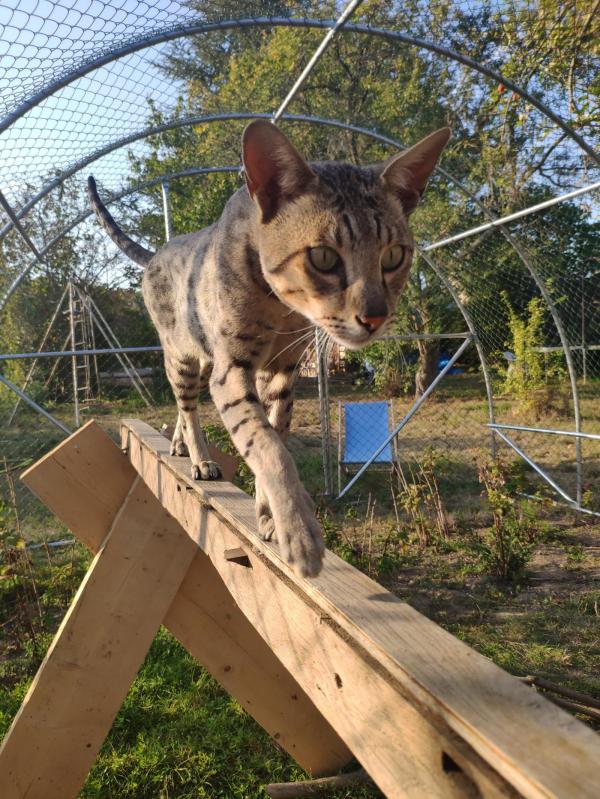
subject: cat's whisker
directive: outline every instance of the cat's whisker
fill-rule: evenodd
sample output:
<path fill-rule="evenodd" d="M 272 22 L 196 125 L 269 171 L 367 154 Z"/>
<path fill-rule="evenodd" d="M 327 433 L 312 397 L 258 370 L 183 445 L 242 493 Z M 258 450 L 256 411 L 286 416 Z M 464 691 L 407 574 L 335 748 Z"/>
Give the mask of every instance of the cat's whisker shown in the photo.
<path fill-rule="evenodd" d="M 312 353 L 315 349 L 316 345 L 314 341 L 309 342 L 297 360 L 294 372 L 295 375 L 301 367 L 302 363 L 310 357 Z"/>
<path fill-rule="evenodd" d="M 314 325 L 309 325 L 309 326 L 302 328 L 290 331 L 282 331 L 274 330 L 274 329 L 271 331 L 280 335 L 291 335 L 291 334 L 305 331 L 314 329 Z"/>
<path fill-rule="evenodd" d="M 300 336 L 274 355 L 266 365 L 261 368 L 266 369 L 279 357 L 285 352 L 305 340 L 307 340 L 312 337 L 312 329 L 311 331 Z"/>

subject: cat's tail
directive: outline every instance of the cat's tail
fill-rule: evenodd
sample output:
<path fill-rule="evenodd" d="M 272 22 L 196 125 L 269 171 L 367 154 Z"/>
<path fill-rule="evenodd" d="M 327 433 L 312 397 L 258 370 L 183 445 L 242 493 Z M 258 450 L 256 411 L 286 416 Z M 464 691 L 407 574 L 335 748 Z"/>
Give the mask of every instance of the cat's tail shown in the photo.
<path fill-rule="evenodd" d="M 143 267 L 147 266 L 155 253 L 145 248 L 134 241 L 122 231 L 101 201 L 97 189 L 95 179 L 89 175 L 87 185 L 89 198 L 92 207 L 100 224 L 120 250 L 136 263 Z"/>

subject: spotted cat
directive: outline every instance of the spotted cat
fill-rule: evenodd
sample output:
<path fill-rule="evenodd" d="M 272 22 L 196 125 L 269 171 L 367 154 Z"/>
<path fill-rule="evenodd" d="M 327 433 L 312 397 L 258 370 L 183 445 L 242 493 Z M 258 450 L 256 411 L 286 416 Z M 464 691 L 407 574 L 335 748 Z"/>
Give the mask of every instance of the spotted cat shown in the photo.
<path fill-rule="evenodd" d="M 198 395 L 207 387 L 233 442 L 256 476 L 256 512 L 260 536 L 278 541 L 282 555 L 303 576 L 316 576 L 321 568 L 325 545 L 311 499 L 301 483 L 293 460 L 286 447 L 292 413 L 294 380 L 300 359 L 317 326 L 337 342 L 350 349 L 361 348 L 382 334 L 391 320 L 397 300 L 408 279 L 415 244 L 407 222 L 451 133 L 444 127 L 384 164 L 365 167 L 335 162 L 307 163 L 277 126 L 261 119 L 248 124 L 241 140 L 246 185 L 230 198 L 217 222 L 201 231 L 176 237 L 154 254 L 125 236 L 100 201 L 93 178 L 88 179 L 89 195 L 99 220 L 115 243 L 145 270 L 141 288 L 164 351 L 166 371 L 180 411 L 172 441 L 172 454 L 189 456 L 194 479 L 219 479 L 219 466 L 210 459 L 197 412 Z"/>

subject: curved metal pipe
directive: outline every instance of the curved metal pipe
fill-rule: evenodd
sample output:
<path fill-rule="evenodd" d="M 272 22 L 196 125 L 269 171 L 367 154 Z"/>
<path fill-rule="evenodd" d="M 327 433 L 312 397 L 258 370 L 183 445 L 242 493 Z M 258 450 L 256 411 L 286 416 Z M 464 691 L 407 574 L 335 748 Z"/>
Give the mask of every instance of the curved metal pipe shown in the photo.
<path fill-rule="evenodd" d="M 22 116 L 56 91 L 92 71 L 124 56 L 145 48 L 190 35 L 240 28 L 265 27 L 285 27 L 326 29 L 336 25 L 336 20 L 326 20 L 262 17 L 206 23 L 194 23 L 172 27 L 155 34 L 134 39 L 127 44 L 86 62 L 24 101 L 0 121 L 0 134 Z M 432 42 L 393 31 L 357 24 L 346 23 L 342 31 L 375 36 L 421 48 L 458 62 L 502 84 L 520 96 L 548 117 L 587 153 L 600 166 L 600 155 L 566 122 L 543 103 L 499 72 L 455 51 Z"/>
<path fill-rule="evenodd" d="M 175 119 L 161 125 L 152 126 L 116 140 L 74 163 L 46 185 L 14 214 L 19 221 L 45 196 L 79 171 L 99 159 L 127 145 L 151 136 L 182 127 L 220 121 L 259 119 L 272 120 L 272 113 L 228 112 Z M 300 114 L 285 114 L 280 118 L 286 121 L 305 122 L 335 127 L 368 136 L 381 142 L 402 149 L 403 145 L 391 138 L 366 128 L 349 124 L 338 120 Z M 0 231 L 0 241 L 15 226 L 11 220 Z M 454 181 L 452 177 L 438 167 L 441 174 Z"/>

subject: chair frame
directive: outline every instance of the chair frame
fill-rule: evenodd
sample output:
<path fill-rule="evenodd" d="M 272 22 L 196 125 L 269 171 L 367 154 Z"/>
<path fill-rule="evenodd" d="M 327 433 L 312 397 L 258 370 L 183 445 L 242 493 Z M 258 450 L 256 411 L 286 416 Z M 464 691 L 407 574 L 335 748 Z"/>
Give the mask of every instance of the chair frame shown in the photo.
<path fill-rule="evenodd" d="M 338 400 L 338 496 L 341 492 L 342 488 L 342 413 L 344 404 L 341 400 Z M 396 428 L 393 402 L 392 398 L 385 401 L 388 406 L 388 427 L 390 432 Z M 389 466 L 391 471 L 399 461 L 398 436 L 394 436 L 392 440 L 392 460 Z M 382 472 L 387 467 L 388 463 L 373 463 L 370 468 L 378 469 Z M 344 474 L 349 474 L 355 464 L 349 463 L 343 465 Z M 369 402 L 377 402 L 381 400 L 376 400 L 370 401 L 368 400 L 363 403 L 356 404 L 366 404 Z M 362 464 L 358 463 L 356 465 L 359 469 Z"/>

